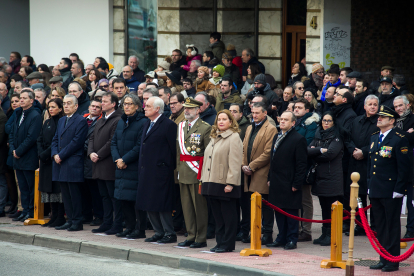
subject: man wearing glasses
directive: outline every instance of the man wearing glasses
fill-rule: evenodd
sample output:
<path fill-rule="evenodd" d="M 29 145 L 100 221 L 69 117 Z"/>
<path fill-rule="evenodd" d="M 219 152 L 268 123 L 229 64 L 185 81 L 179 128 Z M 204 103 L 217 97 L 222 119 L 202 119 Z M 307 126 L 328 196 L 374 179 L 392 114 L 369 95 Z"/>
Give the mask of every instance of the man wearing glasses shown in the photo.
<path fill-rule="evenodd" d="M 180 66 L 188 64 L 186 62 L 186 56 L 183 56 L 183 55 L 181 51 L 182 50 L 176 49 L 172 51 L 172 59 L 173 61 L 170 66 L 170 71 L 178 71 L 184 77 L 188 76 L 187 75 L 187 71 L 186 71 Z"/>
<path fill-rule="evenodd" d="M 293 88 L 295 92 L 295 96 L 294 96 L 293 100 L 297 100 L 298 99 L 303 98 L 304 92 L 304 84 L 302 82 L 298 81 L 293 84 Z"/>

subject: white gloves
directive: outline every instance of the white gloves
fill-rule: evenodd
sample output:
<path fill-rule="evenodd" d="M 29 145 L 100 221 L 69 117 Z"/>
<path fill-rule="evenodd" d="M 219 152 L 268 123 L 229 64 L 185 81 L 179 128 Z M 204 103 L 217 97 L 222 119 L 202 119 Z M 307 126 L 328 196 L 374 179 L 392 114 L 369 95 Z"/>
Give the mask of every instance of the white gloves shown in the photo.
<path fill-rule="evenodd" d="M 404 196 L 405 195 L 395 192 L 393 192 L 393 199 L 398 198 L 400 198 Z"/>

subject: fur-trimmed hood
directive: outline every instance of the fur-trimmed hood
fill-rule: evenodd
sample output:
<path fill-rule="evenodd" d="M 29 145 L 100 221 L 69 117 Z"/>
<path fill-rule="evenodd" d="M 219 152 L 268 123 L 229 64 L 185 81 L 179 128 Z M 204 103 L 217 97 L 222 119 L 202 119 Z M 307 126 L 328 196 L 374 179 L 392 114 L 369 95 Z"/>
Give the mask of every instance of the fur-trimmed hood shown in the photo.
<path fill-rule="evenodd" d="M 320 119 L 319 115 L 315 112 L 311 113 L 312 112 L 308 112 L 311 114 L 310 116 L 306 118 L 304 122 L 307 126 L 313 123 L 313 122 L 317 123 L 321 120 Z M 307 114 L 305 115 L 306 117 L 307 115 Z"/>

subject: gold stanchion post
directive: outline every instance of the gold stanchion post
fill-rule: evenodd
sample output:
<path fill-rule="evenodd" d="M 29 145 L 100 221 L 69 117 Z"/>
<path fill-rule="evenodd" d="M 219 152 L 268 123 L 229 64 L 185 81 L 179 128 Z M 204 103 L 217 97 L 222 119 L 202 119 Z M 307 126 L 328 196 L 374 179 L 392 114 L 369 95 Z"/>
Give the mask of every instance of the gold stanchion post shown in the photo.
<path fill-rule="evenodd" d="M 240 254 L 242 256 L 246 256 L 257 255 L 261 257 L 267 257 L 273 253 L 270 249 L 261 249 L 261 228 L 262 222 L 261 224 L 262 196 L 256 192 L 251 195 L 251 248 L 247 248 L 241 251 Z"/>
<path fill-rule="evenodd" d="M 34 203 L 34 218 L 30 218 L 24 221 L 24 225 L 28 225 L 43 224 L 47 223 L 50 219 L 44 219 L 44 205 L 41 201 L 41 194 L 38 188 L 39 186 L 39 170 L 35 170 L 35 185 L 34 190 L 35 188 Z"/>
<path fill-rule="evenodd" d="M 354 262 L 353 258 L 354 238 L 355 218 L 356 208 L 358 204 L 357 200 L 359 191 L 359 187 L 358 182 L 360 179 L 360 174 L 356 172 L 355 172 L 351 174 L 352 185 L 351 183 L 350 199 L 351 215 L 350 225 L 349 238 L 349 242 L 348 259 L 346 262 L 346 276 L 354 276 Z"/>

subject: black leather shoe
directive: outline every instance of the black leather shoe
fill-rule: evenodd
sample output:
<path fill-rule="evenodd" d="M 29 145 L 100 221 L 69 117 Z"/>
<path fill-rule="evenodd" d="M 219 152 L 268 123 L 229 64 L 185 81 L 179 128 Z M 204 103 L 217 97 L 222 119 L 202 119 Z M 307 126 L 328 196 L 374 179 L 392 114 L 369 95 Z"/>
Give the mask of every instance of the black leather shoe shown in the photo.
<path fill-rule="evenodd" d="M 211 252 L 214 252 L 219 248 L 217 244 L 216 246 L 210 249 Z"/>
<path fill-rule="evenodd" d="M 175 235 L 167 235 L 169 236 L 165 236 L 156 242 L 160 243 L 172 243 L 177 242 L 177 236 Z"/>
<path fill-rule="evenodd" d="M 245 235 L 241 232 L 239 232 L 236 236 L 236 241 L 242 241 L 242 239 L 247 235 Z"/>
<path fill-rule="evenodd" d="M 111 229 L 111 226 L 101 225 L 100 227 L 96 229 L 92 229 L 91 232 L 94 233 L 105 233 L 103 232 L 107 231 Z"/>
<path fill-rule="evenodd" d="M 399 270 L 398 264 L 397 266 L 394 265 L 390 266 L 392 265 L 388 265 L 384 266 L 381 270 L 383 272 L 391 272 Z"/>
<path fill-rule="evenodd" d="M 15 213 L 12 213 L 7 217 L 12 218 L 18 218 L 22 213 L 22 212 L 17 210 Z"/>
<path fill-rule="evenodd" d="M 71 227 L 72 225 L 72 223 L 67 222 L 63 225 L 58 227 L 55 227 L 56 230 L 65 230 Z"/>
<path fill-rule="evenodd" d="M 104 221 L 100 218 L 95 218 L 90 224 L 90 226 L 100 226 L 103 222 Z"/>
<path fill-rule="evenodd" d="M 17 205 L 11 205 L 8 210 L 5 211 L 6 214 L 12 214 L 16 212 L 17 210 Z"/>
<path fill-rule="evenodd" d="M 116 237 L 121 237 L 121 238 L 125 237 L 133 232 L 133 230 L 131 229 L 127 229 L 122 232 L 116 234 Z"/>
<path fill-rule="evenodd" d="M 220 253 L 231 252 L 234 250 L 225 249 L 221 248 L 217 248 L 215 251 L 215 253 Z"/>
<path fill-rule="evenodd" d="M 242 239 L 242 241 L 241 239 L 242 243 L 251 243 L 251 237 L 249 234 L 247 237 Z"/>
<path fill-rule="evenodd" d="M 153 235 L 152 237 L 148 238 L 145 239 L 145 242 L 156 242 L 164 237 L 160 236 L 161 235 Z"/>
<path fill-rule="evenodd" d="M 384 263 L 380 262 L 375 265 L 370 266 L 370 269 L 378 270 L 384 268 L 386 265 Z"/>
<path fill-rule="evenodd" d="M 215 237 L 215 233 L 207 233 L 206 239 L 214 239 Z"/>
<path fill-rule="evenodd" d="M 146 238 L 145 231 L 134 230 L 132 233 L 126 236 L 129 239 L 137 239 Z"/>
<path fill-rule="evenodd" d="M 17 217 L 15 217 L 11 220 L 14 221 L 20 221 L 23 217 L 27 216 L 25 215 L 21 212 L 19 213 L 21 214 Z"/>
<path fill-rule="evenodd" d="M 81 222 L 83 224 L 89 224 L 93 221 L 92 218 L 83 218 Z"/>
<path fill-rule="evenodd" d="M 34 217 L 32 216 L 31 216 L 28 214 L 24 216 L 18 221 L 23 222 L 31 217 Z"/>
<path fill-rule="evenodd" d="M 272 243 L 266 244 L 266 247 L 285 247 L 286 244 L 280 243 L 276 241 L 275 241 Z"/>
<path fill-rule="evenodd" d="M 403 238 L 406 239 L 410 238 L 414 238 L 414 232 L 407 231 Z"/>
<path fill-rule="evenodd" d="M 269 244 L 273 242 L 272 235 L 270 234 L 264 234 L 261 240 L 262 245 L 264 245 Z"/>
<path fill-rule="evenodd" d="M 6 217 L 5 212 L 1 212 L 0 215 L 0 217 L 5 217 L 5 215 Z"/>
<path fill-rule="evenodd" d="M 195 241 L 190 241 L 186 240 L 183 242 L 178 243 L 178 246 L 184 247 L 188 247 L 195 243 Z"/>
<path fill-rule="evenodd" d="M 120 229 L 116 228 L 112 228 L 104 232 L 106 235 L 115 235 L 122 232 L 122 228 Z"/>
<path fill-rule="evenodd" d="M 297 248 L 297 244 L 292 242 L 290 242 L 286 244 L 284 248 L 286 250 L 290 250 L 295 249 Z"/>
<path fill-rule="evenodd" d="M 72 226 L 66 230 L 71 232 L 74 231 L 79 231 L 83 230 L 83 224 L 76 225 L 72 224 Z"/>
<path fill-rule="evenodd" d="M 191 243 L 190 248 L 200 248 L 207 247 L 207 243 L 205 242 L 200 243 L 196 242 L 192 244 Z"/>

